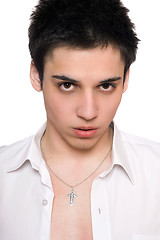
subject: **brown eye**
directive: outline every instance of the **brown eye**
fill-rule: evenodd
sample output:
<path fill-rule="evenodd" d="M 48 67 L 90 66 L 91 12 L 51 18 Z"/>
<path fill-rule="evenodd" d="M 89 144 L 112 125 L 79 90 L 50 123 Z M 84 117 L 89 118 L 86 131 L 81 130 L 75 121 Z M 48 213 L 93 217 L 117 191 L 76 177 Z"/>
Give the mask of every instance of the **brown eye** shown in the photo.
<path fill-rule="evenodd" d="M 63 83 L 63 87 L 66 89 L 68 89 L 73 85 L 70 83 Z"/>
<path fill-rule="evenodd" d="M 76 85 L 72 83 L 68 82 L 60 82 L 58 85 L 59 89 L 65 92 L 71 92 L 75 90 L 76 89 Z"/>
<path fill-rule="evenodd" d="M 109 93 L 114 92 L 112 91 L 116 88 L 116 84 L 110 83 L 105 83 L 99 86 L 99 90 L 105 93 Z"/>
<path fill-rule="evenodd" d="M 102 84 L 102 88 L 104 89 L 108 89 L 110 86 L 111 85 L 107 83 L 103 83 L 105 84 Z"/>

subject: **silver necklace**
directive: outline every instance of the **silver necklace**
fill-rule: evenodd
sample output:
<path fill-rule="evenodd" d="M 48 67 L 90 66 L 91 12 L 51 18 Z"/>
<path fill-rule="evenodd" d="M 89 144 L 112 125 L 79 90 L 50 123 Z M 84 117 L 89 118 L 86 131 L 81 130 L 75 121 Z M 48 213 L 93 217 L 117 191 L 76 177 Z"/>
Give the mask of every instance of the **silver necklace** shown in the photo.
<path fill-rule="evenodd" d="M 103 163 L 108 157 L 112 149 L 112 146 L 109 151 L 105 157 L 96 168 L 91 174 L 81 181 L 74 185 L 71 185 L 66 182 L 53 171 L 49 165 L 46 160 L 46 157 L 44 155 L 43 143 L 43 139 L 44 133 L 41 139 L 41 149 L 42 155 L 46 165 L 52 174 L 59 180 L 64 184 L 70 188 L 71 188 L 71 192 L 68 195 L 68 196 L 70 200 L 70 206 L 73 206 L 73 202 L 74 198 L 78 197 L 77 196 L 74 191 L 74 188 L 80 185 L 90 178 L 100 167 Z"/>

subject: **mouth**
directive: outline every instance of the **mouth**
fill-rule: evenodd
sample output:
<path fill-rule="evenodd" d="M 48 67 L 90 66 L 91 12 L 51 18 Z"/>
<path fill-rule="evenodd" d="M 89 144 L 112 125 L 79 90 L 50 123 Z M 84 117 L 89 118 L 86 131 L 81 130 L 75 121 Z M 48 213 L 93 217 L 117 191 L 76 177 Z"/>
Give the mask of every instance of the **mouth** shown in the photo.
<path fill-rule="evenodd" d="M 83 138 L 88 138 L 92 137 L 96 134 L 97 130 L 97 128 L 93 127 L 77 127 L 79 128 L 74 128 L 74 132 L 78 137 Z"/>
<path fill-rule="evenodd" d="M 86 128 L 88 129 L 81 128 L 77 128 L 78 130 L 85 131 L 96 130 L 93 128 Z"/>

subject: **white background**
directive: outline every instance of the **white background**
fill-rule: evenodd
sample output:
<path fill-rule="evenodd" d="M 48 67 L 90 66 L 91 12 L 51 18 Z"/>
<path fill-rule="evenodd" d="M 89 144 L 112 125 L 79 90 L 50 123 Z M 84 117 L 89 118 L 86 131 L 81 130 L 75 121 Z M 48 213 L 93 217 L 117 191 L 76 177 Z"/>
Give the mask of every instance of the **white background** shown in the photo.
<path fill-rule="evenodd" d="M 43 103 L 42 93 L 37 93 L 32 87 L 30 83 L 29 76 L 30 57 L 28 49 L 28 42 L 27 31 L 29 24 L 29 17 L 32 9 L 38 0 L 29 0 L 25 1 L 19 0 L 8 0 L 6 1 L 1 1 L 0 14 L 0 145 L 5 145 L 19 140 L 35 133 L 46 119 Z M 130 81 L 129 88 L 123 97 L 122 102 L 115 119 L 116 123 L 121 130 L 159 142 L 160 142 L 160 112 L 159 108 L 160 102 L 160 76 L 159 72 L 160 66 L 160 16 L 159 12 L 160 8 L 160 0 L 123 0 L 126 7 L 130 9 L 129 15 L 136 26 L 137 35 L 141 40 L 137 56 L 137 61 L 131 66 Z"/>

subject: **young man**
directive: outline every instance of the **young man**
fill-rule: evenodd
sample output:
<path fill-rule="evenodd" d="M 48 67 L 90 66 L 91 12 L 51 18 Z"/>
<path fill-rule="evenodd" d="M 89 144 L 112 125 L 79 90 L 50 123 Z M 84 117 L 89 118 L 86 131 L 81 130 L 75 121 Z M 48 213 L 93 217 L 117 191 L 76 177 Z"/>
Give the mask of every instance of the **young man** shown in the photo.
<path fill-rule="evenodd" d="M 30 75 L 32 85 L 36 91 L 43 91 L 44 100 L 47 117 L 47 122 L 35 136 L 26 139 L 7 147 L 0 148 L 0 239 L 7 240 L 91 240 L 141 240 L 155 240 L 160 239 L 160 190 L 158 186 L 160 167 L 160 145 L 155 143 L 120 132 L 115 125 L 113 120 L 123 94 L 127 90 L 129 75 L 129 67 L 135 59 L 138 41 L 133 25 L 127 14 L 127 10 L 119 0 L 40 0 L 31 16 L 31 23 L 29 29 L 29 46 L 32 59 Z"/>

